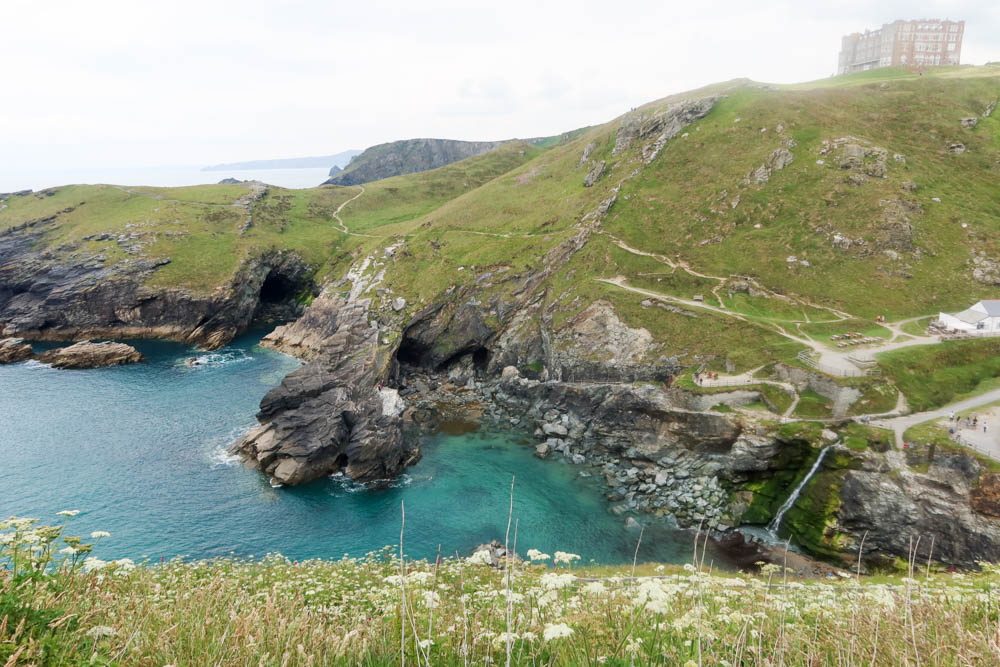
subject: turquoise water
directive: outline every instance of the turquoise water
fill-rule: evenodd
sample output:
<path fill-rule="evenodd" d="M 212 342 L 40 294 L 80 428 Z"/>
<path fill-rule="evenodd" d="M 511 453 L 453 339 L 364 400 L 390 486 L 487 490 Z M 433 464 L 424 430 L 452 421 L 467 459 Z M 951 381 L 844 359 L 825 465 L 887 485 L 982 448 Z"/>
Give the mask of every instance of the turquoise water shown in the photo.
<path fill-rule="evenodd" d="M 299 364 L 296 360 L 256 346 L 257 336 L 248 336 L 215 353 L 200 353 L 185 345 L 153 341 L 130 341 L 149 358 L 132 366 L 66 372 L 30 362 L 0 368 L 0 513 L 54 520 L 57 510 L 80 509 L 72 524 L 76 534 L 105 529 L 113 535 L 100 543 L 99 553 L 105 557 L 160 558 L 281 553 L 296 559 L 357 555 L 398 543 L 402 502 L 406 509 L 405 552 L 415 558 L 434 558 L 440 545 L 443 554 L 467 554 L 478 544 L 505 537 L 512 475 L 518 549 L 564 550 L 601 563 L 631 562 L 639 533 L 624 528 L 624 518 L 611 515 L 598 482 L 578 477 L 579 467 L 536 459 L 516 434 L 478 432 L 461 435 L 428 435 L 423 442 L 424 458 L 390 488 L 370 491 L 345 479 L 326 479 L 303 487 L 272 489 L 260 473 L 244 467 L 226 455 L 224 447 L 255 422 L 253 416 L 264 393 Z M 690 555 L 691 535 L 651 525 L 643 536 L 639 560 L 686 561 Z M 204 365 L 186 367 L 184 359 L 201 355 Z"/>

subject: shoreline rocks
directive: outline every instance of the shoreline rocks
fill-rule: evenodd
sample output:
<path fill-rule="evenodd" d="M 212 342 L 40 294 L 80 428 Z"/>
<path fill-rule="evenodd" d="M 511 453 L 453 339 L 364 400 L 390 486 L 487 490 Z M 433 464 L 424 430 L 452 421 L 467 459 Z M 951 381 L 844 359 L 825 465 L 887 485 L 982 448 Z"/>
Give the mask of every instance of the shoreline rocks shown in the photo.
<path fill-rule="evenodd" d="M 0 340 L 0 364 L 16 363 L 28 360 L 34 358 L 34 353 L 31 345 L 22 338 L 6 338 Z"/>
<path fill-rule="evenodd" d="M 47 351 L 38 356 L 39 361 L 60 369 L 87 369 L 136 363 L 144 360 L 144 356 L 133 347 L 127 344 L 108 341 L 95 343 L 90 341 L 83 341 L 70 346 Z"/>

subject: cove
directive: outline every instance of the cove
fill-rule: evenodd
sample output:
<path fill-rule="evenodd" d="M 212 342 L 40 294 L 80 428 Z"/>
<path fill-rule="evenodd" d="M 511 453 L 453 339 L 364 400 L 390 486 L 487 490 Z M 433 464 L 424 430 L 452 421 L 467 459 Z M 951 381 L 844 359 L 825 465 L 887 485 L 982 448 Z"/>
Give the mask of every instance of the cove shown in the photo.
<path fill-rule="evenodd" d="M 580 467 L 535 458 L 516 433 L 481 430 L 469 433 L 460 430 L 422 436 L 423 459 L 386 488 L 369 490 L 345 478 L 325 479 L 302 487 L 273 489 L 259 472 L 245 468 L 225 453 L 224 447 L 252 425 L 260 398 L 300 362 L 257 345 L 261 331 L 240 338 L 224 349 L 208 354 L 180 344 L 158 341 L 128 341 L 148 358 L 138 365 L 79 371 L 61 371 L 31 362 L 0 367 L 0 516 L 21 515 L 54 522 L 56 511 L 79 508 L 70 535 L 105 529 L 113 535 L 98 546 L 99 556 L 159 559 L 176 557 L 255 556 L 277 551 L 293 559 L 355 557 L 398 543 L 402 502 L 406 508 L 405 552 L 411 557 L 420 558 L 469 553 L 478 544 L 505 537 L 512 475 L 518 550 L 568 551 L 582 555 L 583 562 L 631 563 L 639 533 L 624 527 L 624 518 L 610 514 L 600 482 L 579 476 Z M 652 520 L 643 535 L 639 561 L 685 562 L 690 559 L 693 535 Z M 184 364 L 192 356 L 200 358 L 197 366 Z"/>

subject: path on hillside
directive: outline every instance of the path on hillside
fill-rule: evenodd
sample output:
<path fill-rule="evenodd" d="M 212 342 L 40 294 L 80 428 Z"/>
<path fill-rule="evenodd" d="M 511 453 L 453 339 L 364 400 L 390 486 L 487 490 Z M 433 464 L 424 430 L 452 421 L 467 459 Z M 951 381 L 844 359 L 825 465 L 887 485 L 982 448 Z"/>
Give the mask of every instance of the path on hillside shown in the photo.
<path fill-rule="evenodd" d="M 978 396 L 957 402 L 938 409 L 888 419 L 874 420 L 869 423 L 873 425 L 894 431 L 897 443 L 903 443 L 903 433 L 911 427 L 924 422 L 948 417 L 952 412 L 956 413 L 1000 401 L 1000 388 Z M 1000 448 L 994 441 L 991 455 L 995 458 L 1000 458 Z M 999 423 L 994 427 L 1000 427 Z"/>
<path fill-rule="evenodd" d="M 360 192 L 344 202 L 340 204 L 332 216 L 336 220 L 339 231 L 350 236 L 370 238 L 381 238 L 376 236 L 365 234 L 350 232 L 339 215 L 345 206 L 362 196 L 365 192 L 364 186 L 359 184 Z"/>
<path fill-rule="evenodd" d="M 660 300 L 680 304 L 691 308 L 704 310 L 734 318 L 755 326 L 765 326 L 760 323 L 751 320 L 739 313 L 700 302 L 681 298 L 627 285 L 624 277 L 619 276 L 610 279 L 602 278 L 595 278 L 596 281 L 613 285 L 622 289 Z M 776 325 L 772 327 L 763 327 L 767 330 L 796 342 L 811 349 L 820 355 L 821 363 L 837 372 L 848 373 L 859 373 L 858 367 L 849 361 L 845 355 L 833 352 L 820 343 L 808 338 L 800 338 L 789 333 L 780 327 Z"/>

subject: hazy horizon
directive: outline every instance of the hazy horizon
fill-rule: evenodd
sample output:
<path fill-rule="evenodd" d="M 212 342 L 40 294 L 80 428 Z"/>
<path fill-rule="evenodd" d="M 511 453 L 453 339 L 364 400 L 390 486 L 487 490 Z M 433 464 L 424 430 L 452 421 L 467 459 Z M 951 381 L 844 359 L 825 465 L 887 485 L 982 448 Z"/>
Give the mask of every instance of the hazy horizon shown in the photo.
<path fill-rule="evenodd" d="M 834 73 L 842 34 L 878 27 L 897 18 L 941 17 L 967 21 L 961 62 L 972 65 L 1000 59 L 1000 8 L 969 1 L 924 3 L 916 13 L 909 4 L 892 0 L 875 7 L 858 0 L 835 4 L 778 0 L 753 4 L 710 0 L 692 7 L 637 0 L 608 5 L 589 0 L 541 5 L 515 0 L 502 6 L 453 0 L 420 4 L 382 0 L 359 6 L 297 0 L 278 6 L 258 1 L 197 3 L 187 0 L 154 5 L 108 0 L 90 2 L 7 0 L 0 60 L 15 64 L 4 75 L 8 102 L 0 110 L 0 149 L 7 170 L 176 167 L 325 155 L 411 137 L 487 140 L 554 135 L 583 126 L 606 122 L 635 106 L 678 92 L 742 76 L 776 84 L 821 79 Z"/>

